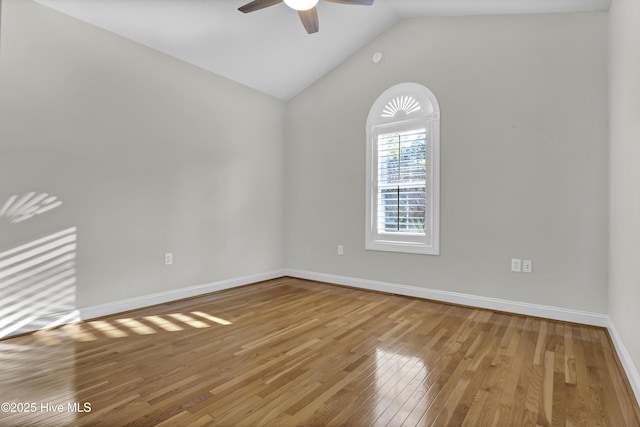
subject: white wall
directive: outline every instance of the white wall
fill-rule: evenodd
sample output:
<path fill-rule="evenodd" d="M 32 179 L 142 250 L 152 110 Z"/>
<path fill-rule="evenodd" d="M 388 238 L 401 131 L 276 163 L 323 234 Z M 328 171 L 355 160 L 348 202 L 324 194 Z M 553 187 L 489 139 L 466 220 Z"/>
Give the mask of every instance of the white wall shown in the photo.
<path fill-rule="evenodd" d="M 640 366 L 640 342 L 638 330 L 640 322 L 640 95 L 640 4 L 637 0 L 613 0 L 609 14 L 610 26 L 609 86 L 610 91 L 610 237 L 609 314 L 628 353 L 627 371 L 635 386 L 636 397 L 640 400 L 640 376 L 637 371 Z"/>
<path fill-rule="evenodd" d="M 282 216 L 284 103 L 267 96 L 26 0 L 4 0 L 0 62 L 0 207 L 10 196 L 33 192 L 55 194 L 65 205 L 17 225 L 0 218 L 0 253 L 67 227 L 77 227 L 75 306 L 84 307 L 283 268 L 283 223 Z M 163 252 L 174 252 L 174 266 L 163 266 Z M 36 301 L 49 298 L 44 291 L 22 297 Z"/>
<path fill-rule="evenodd" d="M 607 206 L 608 188 L 606 48 L 607 14 L 578 14 L 441 18 L 402 21 L 287 105 L 266 96 L 28 1 L 4 0 L 0 61 L 0 201 L 29 191 L 53 193 L 66 203 L 60 208 L 18 225 L 0 218 L 0 259 L 2 252 L 61 229 L 77 227 L 78 241 L 73 304 L 83 307 L 283 268 L 361 278 L 601 313 L 607 312 Z M 364 124 L 370 106 L 384 89 L 405 80 L 424 84 L 438 96 L 442 112 L 442 245 L 440 257 L 364 251 Z M 534 260 L 533 275 L 509 273 L 512 256 Z M 376 67 L 369 59 L 377 49 L 387 54 L 384 62 Z M 175 266 L 162 266 L 162 253 L 174 252 Z M 345 244 L 345 256 L 336 255 L 336 244 Z"/>
<path fill-rule="evenodd" d="M 607 121 L 607 15 L 603 13 L 581 14 L 452 17 L 402 21 L 289 103 L 286 118 L 286 205 L 285 222 L 286 266 L 291 269 L 365 279 L 601 313 L 607 313 L 608 177 Z M 437 95 L 441 110 L 441 256 L 430 256 L 364 251 L 365 187 L 365 122 L 370 106 L 385 89 L 397 83 L 413 81 L 425 85 Z M 510 273 L 511 257 L 533 259 L 534 274 Z M 386 55 L 382 64 L 373 65 L 371 55 L 380 50 Z M 336 245 L 344 244 L 345 256 L 337 256 Z"/>

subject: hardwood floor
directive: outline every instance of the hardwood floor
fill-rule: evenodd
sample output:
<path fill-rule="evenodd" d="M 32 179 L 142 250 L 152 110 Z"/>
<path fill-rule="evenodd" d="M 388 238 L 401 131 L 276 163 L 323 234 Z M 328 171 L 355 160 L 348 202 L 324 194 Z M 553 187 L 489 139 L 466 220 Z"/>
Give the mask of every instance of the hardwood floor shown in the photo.
<path fill-rule="evenodd" d="M 254 426 L 263 425 L 286 426 L 411 426 L 418 425 L 489 426 L 640 426 L 640 414 L 605 329 L 493 312 L 288 278 L 284 278 L 0 341 L 0 402 L 11 402 L 12 408 L 23 413 L 0 413 L 0 426 L 67 425 L 100 426 Z"/>

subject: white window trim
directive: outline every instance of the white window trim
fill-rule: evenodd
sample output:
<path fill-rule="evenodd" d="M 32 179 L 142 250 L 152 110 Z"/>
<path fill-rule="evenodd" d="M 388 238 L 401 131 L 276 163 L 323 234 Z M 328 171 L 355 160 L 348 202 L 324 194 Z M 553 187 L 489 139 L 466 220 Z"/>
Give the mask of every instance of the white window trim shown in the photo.
<path fill-rule="evenodd" d="M 439 238 L 440 218 L 440 145 L 439 124 L 440 114 L 437 100 L 432 92 L 424 86 L 414 83 L 402 83 L 387 89 L 374 103 L 368 115 L 366 130 L 366 210 L 365 249 L 372 250 L 435 255 L 439 255 L 440 245 Z M 377 198 L 376 191 L 378 169 L 376 153 L 378 136 L 381 132 L 387 133 L 400 129 L 409 129 L 416 126 L 425 127 L 430 136 L 432 165 L 430 171 L 431 186 L 430 190 L 431 198 L 431 220 L 430 235 L 422 238 L 422 234 L 415 235 L 404 233 L 379 235 L 377 229 L 376 202 Z M 386 106 L 393 100 L 404 96 L 410 96 L 418 101 L 422 107 L 419 111 L 414 111 L 403 117 L 383 115 Z"/>

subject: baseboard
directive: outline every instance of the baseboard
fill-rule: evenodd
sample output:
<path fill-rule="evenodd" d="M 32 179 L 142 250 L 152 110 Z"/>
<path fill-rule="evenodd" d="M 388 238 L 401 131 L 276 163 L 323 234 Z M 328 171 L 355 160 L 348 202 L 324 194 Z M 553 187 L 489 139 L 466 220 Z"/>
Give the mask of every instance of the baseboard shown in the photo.
<path fill-rule="evenodd" d="M 607 328 L 621 363 L 626 374 L 634 394 L 639 405 L 640 405 L 640 374 L 625 346 L 612 320 L 608 316 L 608 324 Z"/>
<path fill-rule="evenodd" d="M 137 309 L 140 308 L 187 298 L 250 284 L 266 280 L 275 279 L 284 275 L 282 270 L 268 272 L 245 276 L 199 285 L 148 295 L 121 300 L 103 304 L 86 307 L 79 309 L 81 320 L 85 320 Z"/>
<path fill-rule="evenodd" d="M 240 277 L 137 297 L 92 306 L 82 307 L 72 311 L 49 314 L 34 319 L 18 331 L 10 335 L 38 330 L 78 320 L 86 320 L 196 296 L 281 277 L 285 275 L 298 278 L 325 282 L 371 290 L 470 306 L 572 322 L 604 327 L 611 327 L 608 316 L 604 314 L 554 307 L 453 292 L 336 275 L 298 270 L 284 269 Z"/>
<path fill-rule="evenodd" d="M 605 314 L 514 301 L 468 294 L 383 282 L 307 271 L 286 269 L 285 274 L 292 277 L 318 281 L 389 293 L 434 300 L 444 302 L 502 311 L 557 320 L 603 327 L 609 327 L 608 316 Z"/>
<path fill-rule="evenodd" d="M 284 270 L 274 271 L 239 277 L 210 283 L 183 288 L 137 297 L 91 306 L 83 307 L 73 310 L 43 315 L 24 320 L 21 327 L 4 335 L 0 335 L 0 339 L 12 336 L 49 328 L 76 321 L 90 319 L 119 313 L 196 296 L 277 278 L 284 276 Z"/>

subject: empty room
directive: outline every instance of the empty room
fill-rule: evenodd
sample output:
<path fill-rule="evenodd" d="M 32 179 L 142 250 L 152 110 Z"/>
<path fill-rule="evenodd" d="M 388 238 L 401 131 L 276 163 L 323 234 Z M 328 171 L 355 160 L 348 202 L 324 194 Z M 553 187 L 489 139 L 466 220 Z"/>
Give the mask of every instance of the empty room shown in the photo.
<path fill-rule="evenodd" d="M 640 426 L 640 0 L 0 0 L 0 426 Z"/>

